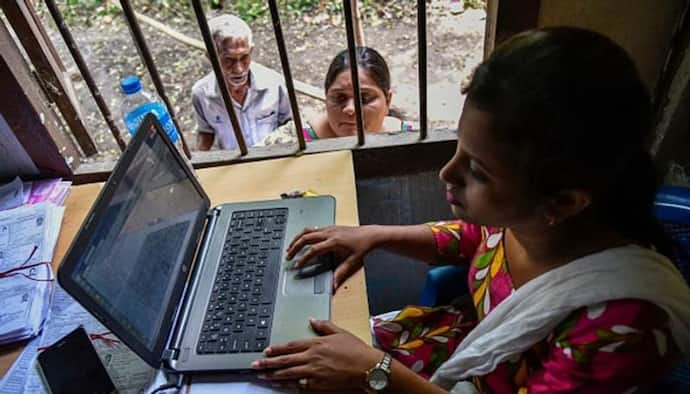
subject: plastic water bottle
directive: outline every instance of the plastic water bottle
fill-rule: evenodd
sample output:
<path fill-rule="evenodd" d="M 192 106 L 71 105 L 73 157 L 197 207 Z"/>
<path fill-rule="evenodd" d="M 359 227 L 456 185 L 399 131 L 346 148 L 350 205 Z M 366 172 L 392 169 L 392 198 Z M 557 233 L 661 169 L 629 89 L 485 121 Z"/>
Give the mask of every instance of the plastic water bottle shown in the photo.
<path fill-rule="evenodd" d="M 180 152 L 183 158 L 187 159 L 182 147 L 182 144 L 177 130 L 168 111 L 157 95 L 147 92 L 143 90 L 141 80 L 136 76 L 127 76 L 121 80 L 120 86 L 124 94 L 120 107 L 121 114 L 128 132 L 128 134 L 125 140 L 128 143 L 135 134 L 148 113 L 153 113 L 170 139 Z"/>

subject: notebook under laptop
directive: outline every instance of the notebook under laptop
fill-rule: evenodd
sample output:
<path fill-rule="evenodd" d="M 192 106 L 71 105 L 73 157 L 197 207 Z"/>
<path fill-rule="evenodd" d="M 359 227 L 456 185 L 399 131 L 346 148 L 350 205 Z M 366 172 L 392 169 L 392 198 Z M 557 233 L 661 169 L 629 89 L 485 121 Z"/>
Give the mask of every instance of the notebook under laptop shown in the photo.
<path fill-rule="evenodd" d="M 209 198 L 153 116 L 149 116 L 144 121 L 99 195 L 58 270 L 59 284 L 152 367 L 158 367 L 162 364 L 181 372 L 248 369 L 252 361 L 261 357 L 261 351 L 269 344 L 314 336 L 307 318 L 329 319 L 333 272 L 328 270 L 310 277 L 288 269 L 284 253 L 289 241 L 306 226 L 328 226 L 334 223 L 335 201 L 332 196 L 240 203 L 224 204 L 211 208 Z"/>

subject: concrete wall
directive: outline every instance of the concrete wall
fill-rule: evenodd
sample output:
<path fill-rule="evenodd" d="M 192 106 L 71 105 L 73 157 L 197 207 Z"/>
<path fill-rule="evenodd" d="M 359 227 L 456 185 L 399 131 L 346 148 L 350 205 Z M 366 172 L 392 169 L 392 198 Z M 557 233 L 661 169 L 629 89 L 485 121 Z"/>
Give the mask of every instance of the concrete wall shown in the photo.
<path fill-rule="evenodd" d="M 625 48 L 635 60 L 642 76 L 650 89 L 654 88 L 668 52 L 671 37 L 686 1 L 679 0 L 541 0 L 538 19 L 538 27 L 562 25 L 576 26 L 596 31 L 608 36 Z"/>
<path fill-rule="evenodd" d="M 678 185 L 690 186 L 690 48 L 687 48 L 669 89 L 668 96 L 668 103 L 663 112 L 662 117 L 657 129 L 658 139 L 656 149 L 656 158 L 663 172 L 667 176 L 666 183 Z M 672 163 L 675 168 L 671 168 Z"/>

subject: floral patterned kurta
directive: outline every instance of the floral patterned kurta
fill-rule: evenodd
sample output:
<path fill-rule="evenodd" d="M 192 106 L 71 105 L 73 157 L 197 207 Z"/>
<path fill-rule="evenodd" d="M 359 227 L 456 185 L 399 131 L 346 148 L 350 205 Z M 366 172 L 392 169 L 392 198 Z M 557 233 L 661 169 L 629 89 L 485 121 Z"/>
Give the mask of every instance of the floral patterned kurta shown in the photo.
<path fill-rule="evenodd" d="M 575 392 L 598 393 L 623 393 L 646 392 L 671 367 L 679 354 L 671 336 L 665 312 L 649 302 L 631 299 L 620 299 L 586 307 L 575 311 L 546 338 L 521 355 L 500 365 L 488 375 L 474 378 L 474 382 L 480 392 L 495 393 L 558 393 Z M 471 263 L 468 281 L 473 308 L 440 307 L 436 308 L 407 307 L 391 320 L 374 319 L 374 332 L 379 346 L 416 372 L 427 378 L 449 357 L 469 330 L 514 291 L 504 252 L 503 229 L 482 227 L 457 221 L 431 224 L 439 254 L 450 263 Z"/>

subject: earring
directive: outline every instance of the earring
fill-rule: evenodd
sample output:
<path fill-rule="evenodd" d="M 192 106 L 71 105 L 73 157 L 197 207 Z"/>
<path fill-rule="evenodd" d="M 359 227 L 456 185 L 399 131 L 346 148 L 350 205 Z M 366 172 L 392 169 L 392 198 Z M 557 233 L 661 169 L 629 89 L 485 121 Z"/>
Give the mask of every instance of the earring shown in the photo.
<path fill-rule="evenodd" d="M 552 218 L 548 218 L 547 220 L 547 224 L 550 226 L 555 226 L 557 222 L 556 219 Z"/>

